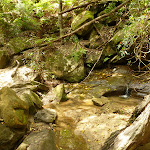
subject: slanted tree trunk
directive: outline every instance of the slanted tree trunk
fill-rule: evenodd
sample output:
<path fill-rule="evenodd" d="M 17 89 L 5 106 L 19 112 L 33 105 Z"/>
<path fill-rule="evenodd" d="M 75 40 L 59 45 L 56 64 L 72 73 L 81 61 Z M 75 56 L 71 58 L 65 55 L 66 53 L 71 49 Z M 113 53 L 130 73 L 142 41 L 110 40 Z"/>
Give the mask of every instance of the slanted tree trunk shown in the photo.
<path fill-rule="evenodd" d="M 141 103 L 141 104 L 137 106 L 134 112 L 132 117 L 139 115 L 131 125 L 127 127 L 122 131 L 112 140 L 110 137 L 111 141 L 106 141 L 108 142 L 104 144 L 107 145 L 107 150 L 134 150 L 140 146 L 150 142 L 150 95 L 149 95 L 144 98 L 144 99 Z M 105 149 L 106 148 L 105 146 L 101 149 Z M 109 143 L 109 147 L 108 145 Z"/>
<path fill-rule="evenodd" d="M 58 22 L 60 30 L 60 37 L 63 36 L 63 23 L 62 14 L 59 13 L 62 12 L 62 0 L 59 0 L 59 9 L 58 18 Z"/>

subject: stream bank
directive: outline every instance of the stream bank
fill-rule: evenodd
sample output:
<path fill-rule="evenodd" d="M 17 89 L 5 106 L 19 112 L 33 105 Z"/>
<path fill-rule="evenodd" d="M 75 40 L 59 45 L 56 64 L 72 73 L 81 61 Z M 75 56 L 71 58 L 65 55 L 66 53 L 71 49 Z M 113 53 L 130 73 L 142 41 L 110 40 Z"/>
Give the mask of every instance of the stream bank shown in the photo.
<path fill-rule="evenodd" d="M 143 83 L 144 76 L 142 80 L 136 77 L 135 76 L 128 66 L 114 66 L 116 67 L 97 70 L 93 71 L 90 77 L 85 81 L 80 84 L 76 83 L 65 84 L 66 91 L 71 88 L 76 87 L 74 90 L 67 95 L 68 99 L 66 102 L 62 102 L 58 105 L 54 106 L 50 104 L 43 106 L 47 108 L 52 108 L 56 110 L 58 114 L 58 118 L 56 121 L 56 126 L 55 130 L 56 136 L 56 142 L 59 148 L 65 150 L 65 149 L 69 150 L 73 149 L 76 150 L 80 148 L 82 150 L 88 149 L 93 150 L 100 150 L 103 145 L 107 139 L 113 133 L 123 129 L 129 124 L 129 120 L 135 108 L 142 100 L 144 96 L 148 94 L 150 83 Z"/>

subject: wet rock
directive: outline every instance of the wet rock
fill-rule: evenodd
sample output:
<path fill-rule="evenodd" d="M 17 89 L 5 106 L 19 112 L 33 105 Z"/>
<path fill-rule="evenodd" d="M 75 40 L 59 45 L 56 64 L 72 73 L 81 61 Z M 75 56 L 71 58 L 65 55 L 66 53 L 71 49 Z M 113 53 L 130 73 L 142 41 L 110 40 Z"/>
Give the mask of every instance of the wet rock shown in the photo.
<path fill-rule="evenodd" d="M 28 121 L 28 111 L 29 107 L 28 104 L 21 100 L 12 89 L 8 87 L 5 87 L 1 89 L 0 94 L 1 92 L 0 99 L 0 109 L 1 115 L 4 120 L 6 126 L 13 128 L 23 128 L 27 125 Z"/>
<path fill-rule="evenodd" d="M 93 98 L 92 100 L 94 105 L 98 106 L 102 106 L 101 107 L 105 105 L 105 104 L 109 102 L 108 98 L 103 96 L 100 98 Z"/>
<path fill-rule="evenodd" d="M 40 110 L 36 113 L 34 117 L 36 122 L 43 122 L 48 123 L 52 123 L 56 120 L 57 114 L 55 110 L 54 109 L 46 108 L 42 110 Z"/>
<path fill-rule="evenodd" d="M 71 25 L 72 30 L 75 30 L 79 28 L 79 27 L 93 19 L 94 19 L 94 16 L 92 12 L 88 11 L 85 11 L 75 17 L 73 20 L 72 24 Z M 88 33 L 89 33 L 89 30 L 90 32 L 93 26 L 92 25 L 88 25 L 90 26 L 87 26 L 76 33 L 79 34 L 77 35 L 84 36 Z"/>
<path fill-rule="evenodd" d="M 54 132 L 52 130 L 46 129 L 44 129 L 40 131 L 36 131 L 29 134 L 25 139 L 19 146 L 16 150 L 24 150 L 28 149 L 33 150 L 55 150 L 57 149 L 56 146 L 54 138 Z"/>
<path fill-rule="evenodd" d="M 25 133 L 25 131 L 23 130 L 11 129 L 5 126 L 7 125 L 3 124 L 0 123 L 0 149 L 3 150 L 11 150 L 15 147 L 15 143 L 16 145 L 18 141 L 22 138 Z"/>

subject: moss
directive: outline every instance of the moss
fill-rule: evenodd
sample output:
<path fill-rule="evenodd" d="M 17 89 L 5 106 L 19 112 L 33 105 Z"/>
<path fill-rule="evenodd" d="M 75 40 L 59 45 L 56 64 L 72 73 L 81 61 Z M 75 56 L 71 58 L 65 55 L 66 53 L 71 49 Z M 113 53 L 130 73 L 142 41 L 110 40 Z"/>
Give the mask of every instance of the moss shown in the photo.
<path fill-rule="evenodd" d="M 38 95 L 35 93 L 31 91 L 31 97 L 32 101 L 38 108 L 42 108 L 43 103 L 42 102 Z"/>
<path fill-rule="evenodd" d="M 67 129 L 63 130 L 61 130 L 60 133 L 59 137 L 61 137 L 59 140 L 59 147 L 61 147 L 63 149 L 71 149 L 69 148 L 74 149 L 78 149 L 83 150 L 87 149 L 87 147 L 86 143 L 82 137 L 78 136 L 77 137 L 74 133 L 74 131 Z"/>
<path fill-rule="evenodd" d="M 20 109 L 16 110 L 16 116 L 17 118 L 16 119 L 22 124 L 26 125 L 28 121 L 28 115 L 26 115 L 24 110 Z"/>
<path fill-rule="evenodd" d="M 72 30 L 76 30 L 77 29 L 81 26 L 90 21 L 94 19 L 94 16 L 92 12 L 88 11 L 85 11 L 75 17 L 73 20 L 73 21 L 71 25 Z M 87 26 L 76 33 L 79 35 L 84 35 L 88 33 L 86 32 L 88 32 L 92 29 L 92 25 L 88 25 L 90 26 Z"/>
<path fill-rule="evenodd" d="M 23 51 L 23 50 L 28 48 L 34 45 L 35 44 L 34 39 L 30 40 L 29 37 L 17 37 L 10 39 L 10 40 L 7 45 L 8 49 L 9 48 L 11 52 L 11 54 L 15 54 L 20 52 Z"/>
<path fill-rule="evenodd" d="M 8 64 L 9 60 L 9 58 L 6 51 L 4 50 L 0 50 L 0 69 L 1 69 L 5 68 Z"/>

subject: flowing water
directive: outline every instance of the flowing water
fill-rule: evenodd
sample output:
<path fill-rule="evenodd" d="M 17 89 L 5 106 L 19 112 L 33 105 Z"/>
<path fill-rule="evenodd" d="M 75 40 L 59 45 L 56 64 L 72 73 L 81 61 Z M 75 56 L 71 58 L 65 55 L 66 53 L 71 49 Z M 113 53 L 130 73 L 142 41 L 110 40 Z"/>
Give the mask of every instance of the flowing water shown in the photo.
<path fill-rule="evenodd" d="M 56 122 L 56 126 L 55 130 L 58 149 L 67 150 L 99 150 L 107 139 L 112 133 L 122 129 L 127 125 L 128 121 L 132 114 L 136 106 L 142 101 L 142 97 L 136 97 L 132 96 L 132 92 L 129 84 L 128 84 L 132 77 L 129 73 L 127 78 L 126 74 L 118 73 L 106 70 L 101 71 L 95 71 L 87 81 L 80 84 L 74 84 L 66 85 L 66 89 L 69 89 L 73 87 L 77 86 L 76 89 L 71 92 L 68 96 L 69 100 L 58 105 L 56 109 L 58 113 L 58 119 Z M 104 104 L 98 106 L 94 105 L 93 100 L 98 100 Z"/>
<path fill-rule="evenodd" d="M 94 71 L 88 79 L 84 82 L 80 84 L 75 83 L 73 84 L 66 84 L 65 87 L 68 92 L 71 88 L 76 87 L 73 91 L 68 94 L 68 100 L 59 104 L 55 108 L 58 114 L 58 117 L 56 121 L 56 127 L 54 127 L 56 138 L 56 142 L 58 149 L 63 150 L 99 150 L 112 133 L 125 128 L 131 115 L 135 108 L 142 100 L 142 96 L 138 97 L 137 87 L 139 87 L 139 81 L 135 80 L 128 69 L 121 67 L 118 69 L 106 69 Z M 0 72 L 0 88 L 4 86 L 11 86 L 16 83 L 14 83 L 14 79 L 12 79 L 11 75 L 15 69 L 2 69 Z M 17 83 L 30 79 L 26 76 L 30 73 L 24 73 L 24 77 L 19 81 L 17 78 Z M 46 106 L 51 108 L 53 106 Z M 139 88 L 142 89 L 142 86 Z M 149 89 L 146 90 L 149 91 Z"/>

